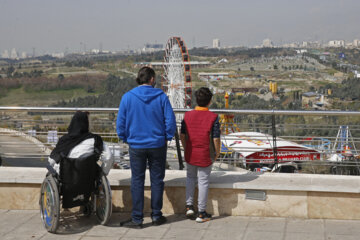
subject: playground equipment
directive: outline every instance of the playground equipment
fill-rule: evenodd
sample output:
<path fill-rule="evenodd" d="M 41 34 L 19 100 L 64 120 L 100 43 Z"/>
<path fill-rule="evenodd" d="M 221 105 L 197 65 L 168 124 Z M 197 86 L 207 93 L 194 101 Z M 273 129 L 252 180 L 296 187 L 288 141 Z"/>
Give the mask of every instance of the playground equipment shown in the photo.
<path fill-rule="evenodd" d="M 221 114 L 220 117 L 219 122 L 221 125 L 221 132 L 226 135 L 231 133 L 240 132 L 240 130 L 237 126 L 234 121 L 234 115 L 232 114 Z M 225 93 L 225 109 L 228 109 L 229 107 L 229 97 L 228 93 Z"/>

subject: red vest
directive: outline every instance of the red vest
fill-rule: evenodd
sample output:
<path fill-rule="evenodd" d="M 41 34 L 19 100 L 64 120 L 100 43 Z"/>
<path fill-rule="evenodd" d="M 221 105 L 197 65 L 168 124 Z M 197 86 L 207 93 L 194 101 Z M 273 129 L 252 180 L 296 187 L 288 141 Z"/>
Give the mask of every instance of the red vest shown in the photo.
<path fill-rule="evenodd" d="M 214 158 L 210 156 L 210 134 L 214 123 L 218 116 L 216 114 L 209 111 L 204 111 L 195 110 L 185 113 L 184 119 L 186 127 L 186 147 L 185 158 L 186 162 L 192 165 L 203 167 L 211 166 L 212 162 L 212 158 Z"/>

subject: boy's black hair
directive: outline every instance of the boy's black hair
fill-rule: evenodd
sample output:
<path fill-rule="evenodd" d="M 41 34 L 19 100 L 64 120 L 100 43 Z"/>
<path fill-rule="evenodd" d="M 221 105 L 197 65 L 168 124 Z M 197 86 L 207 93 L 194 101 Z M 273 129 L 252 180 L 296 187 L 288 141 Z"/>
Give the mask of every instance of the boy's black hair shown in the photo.
<path fill-rule="evenodd" d="M 206 107 L 210 102 L 212 98 L 213 95 L 209 88 L 204 87 L 200 87 L 195 93 L 196 101 L 198 106 L 202 107 Z"/>
<path fill-rule="evenodd" d="M 142 67 L 138 72 L 138 75 L 136 79 L 136 81 L 139 85 L 146 84 L 150 82 L 151 78 L 155 78 L 155 72 L 152 68 L 145 66 L 146 67 Z"/>

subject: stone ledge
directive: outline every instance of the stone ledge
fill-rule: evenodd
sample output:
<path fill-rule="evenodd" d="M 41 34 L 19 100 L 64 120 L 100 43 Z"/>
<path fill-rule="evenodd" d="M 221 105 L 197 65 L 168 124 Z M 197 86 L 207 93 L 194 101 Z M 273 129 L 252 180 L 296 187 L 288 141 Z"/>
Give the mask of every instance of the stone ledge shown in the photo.
<path fill-rule="evenodd" d="M 296 191 L 317 192 L 331 192 L 354 193 L 360 193 L 360 176 L 321 175 L 311 174 L 259 173 L 246 172 L 248 173 L 230 172 L 215 171 L 211 173 L 210 188 L 219 189 L 243 189 L 266 190 Z M 0 183 L 41 184 L 48 170 L 41 168 L 0 167 Z M 124 170 L 112 169 L 109 174 L 108 178 L 112 187 L 123 186 L 130 186 L 130 182 L 131 174 L 129 170 Z M 186 171 L 174 170 L 170 170 L 166 172 L 165 181 L 166 187 L 185 187 L 186 175 Z M 147 171 L 145 186 L 150 186 L 149 176 Z"/>

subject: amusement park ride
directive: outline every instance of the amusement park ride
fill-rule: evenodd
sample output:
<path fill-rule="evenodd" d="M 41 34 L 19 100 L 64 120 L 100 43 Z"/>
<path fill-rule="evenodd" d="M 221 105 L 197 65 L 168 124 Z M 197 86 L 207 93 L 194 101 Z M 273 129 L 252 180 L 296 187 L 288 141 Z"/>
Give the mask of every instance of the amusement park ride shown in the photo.
<path fill-rule="evenodd" d="M 234 121 L 234 115 L 232 114 L 221 114 L 220 117 L 219 121 L 221 125 L 221 129 L 222 133 L 225 133 L 226 135 L 230 133 L 240 132 L 240 130 L 237 126 Z M 227 92 L 225 94 L 225 108 L 228 109 L 229 107 L 229 96 Z"/>
<path fill-rule="evenodd" d="M 333 146 L 332 153 L 335 153 L 343 155 L 343 157 L 357 156 L 358 155 L 356 147 L 352 136 L 350 131 L 349 126 L 340 126 L 339 129 L 335 142 Z"/>
<path fill-rule="evenodd" d="M 184 41 L 181 37 L 171 37 L 168 41 L 166 45 L 164 60 L 164 74 L 162 80 L 162 88 L 169 98 L 170 102 L 174 108 L 191 108 L 192 90 L 191 71 L 190 60 L 187 48 Z"/>
<path fill-rule="evenodd" d="M 295 162 L 294 169 L 297 168 L 296 162 L 319 160 L 323 160 L 331 162 L 341 162 L 350 158 L 358 158 L 357 151 L 348 126 L 340 126 L 339 131 L 332 149 L 330 140 L 322 138 L 309 138 L 304 140 L 309 144 L 299 144 L 281 139 L 276 137 L 276 133 L 275 124 L 273 124 L 272 135 L 264 134 L 256 132 L 241 132 L 234 120 L 234 114 L 221 114 L 219 120 L 221 125 L 222 139 L 222 145 L 221 150 L 222 154 L 225 159 L 227 154 L 231 154 L 233 159 L 243 159 L 244 167 L 248 168 L 251 164 L 255 163 L 259 166 L 273 166 L 270 168 L 265 168 L 265 170 L 279 171 L 282 165 L 290 165 Z M 163 67 L 164 69 L 164 74 L 161 81 L 163 90 L 167 95 L 173 108 L 180 109 L 192 108 L 192 89 L 191 64 L 188 50 L 184 41 L 181 37 L 170 37 L 166 45 Z M 178 130 L 175 135 L 178 160 L 181 171 L 184 167 L 181 153 Z M 227 92 L 225 95 L 225 108 L 229 109 L 229 96 Z M 182 119 L 182 114 L 177 114 L 176 118 L 179 123 Z M 314 141 L 321 142 L 319 145 L 313 145 Z M 251 170 L 257 171 L 257 168 Z"/>

